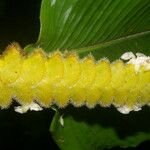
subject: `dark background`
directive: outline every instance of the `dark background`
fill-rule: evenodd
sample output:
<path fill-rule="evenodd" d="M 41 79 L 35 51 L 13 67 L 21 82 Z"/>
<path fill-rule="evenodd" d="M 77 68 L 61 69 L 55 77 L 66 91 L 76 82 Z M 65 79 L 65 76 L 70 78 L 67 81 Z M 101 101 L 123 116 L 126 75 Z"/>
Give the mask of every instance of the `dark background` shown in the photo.
<path fill-rule="evenodd" d="M 23 114 L 19 114 L 14 111 L 14 106 L 19 105 L 14 102 L 9 109 L 5 110 L 0 110 L 0 150 L 11 149 L 15 149 L 25 150 L 34 149 L 39 150 L 37 149 L 50 150 L 57 150 L 58 148 L 51 137 L 49 132 L 49 128 L 54 112 L 49 109 L 45 109 L 40 112 L 30 112 Z M 39 32 L 40 27 L 39 20 L 40 6 L 41 0 L 0 0 L 0 50 L 3 51 L 6 46 L 12 42 L 16 41 L 20 43 L 22 47 L 26 46 L 28 44 L 36 42 Z M 149 146 L 149 142 L 147 141 L 138 146 L 137 148 L 131 148 L 134 149 L 147 149 L 146 146 L 150 147 Z M 113 148 L 113 150 L 118 149 L 122 149 L 120 148 Z"/>
<path fill-rule="evenodd" d="M 6 47 L 9 43 L 14 41 L 18 42 L 23 46 L 28 45 L 26 44 L 32 43 L 36 41 L 38 36 L 40 26 L 39 21 L 40 8 L 41 0 L 0 0 L 0 47 L 1 49 Z"/>
<path fill-rule="evenodd" d="M 0 110 L 0 150 L 12 149 L 27 150 L 31 149 L 42 150 L 42 149 L 47 150 L 56 150 L 58 149 L 51 137 L 49 130 L 50 123 L 54 114 L 53 110 L 47 109 L 41 112 L 30 112 L 23 114 L 21 114 L 14 112 L 14 107 L 18 103 L 14 103 L 9 109 L 5 110 Z M 41 0 L 0 0 L 0 50 L 3 51 L 5 47 L 9 44 L 14 41 L 19 42 L 22 47 L 26 46 L 28 44 L 36 42 L 39 32 L 40 27 L 39 18 Z"/>

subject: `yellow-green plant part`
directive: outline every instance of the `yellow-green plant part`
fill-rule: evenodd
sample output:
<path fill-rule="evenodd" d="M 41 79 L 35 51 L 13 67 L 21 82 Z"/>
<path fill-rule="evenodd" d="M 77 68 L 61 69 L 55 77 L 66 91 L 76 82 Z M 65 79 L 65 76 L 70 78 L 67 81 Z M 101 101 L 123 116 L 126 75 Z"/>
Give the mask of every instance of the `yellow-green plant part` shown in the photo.
<path fill-rule="evenodd" d="M 113 105 L 118 108 L 127 108 L 136 110 L 136 109 L 141 107 L 141 106 L 150 104 L 150 57 L 140 54 L 135 58 L 131 59 L 125 63 L 123 60 L 119 59 L 111 63 L 110 63 L 108 59 L 102 59 L 96 62 L 91 55 L 88 56 L 83 59 L 79 59 L 76 53 L 70 52 L 65 52 L 64 54 L 57 50 L 51 53 L 47 54 L 40 48 L 36 49 L 30 54 L 25 54 L 18 44 L 10 44 L 1 56 L 0 61 L 0 106 L 3 108 L 7 108 L 11 103 L 13 98 L 18 101 L 22 105 L 26 105 L 31 103 L 35 101 L 44 107 L 49 107 L 53 104 L 56 104 L 60 107 L 64 107 L 71 103 L 75 106 L 85 105 L 90 108 L 94 107 L 97 103 L 104 107 L 108 106 Z"/>

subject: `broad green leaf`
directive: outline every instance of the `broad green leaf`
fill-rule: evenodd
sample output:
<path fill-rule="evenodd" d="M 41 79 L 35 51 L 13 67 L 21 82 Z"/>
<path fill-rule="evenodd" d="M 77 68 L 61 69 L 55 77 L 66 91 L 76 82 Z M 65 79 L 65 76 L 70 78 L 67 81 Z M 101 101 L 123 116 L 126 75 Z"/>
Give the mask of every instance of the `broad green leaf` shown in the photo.
<path fill-rule="evenodd" d="M 53 120 L 51 124 L 50 131 L 56 142 L 62 150 L 100 150 L 106 148 L 110 148 L 120 146 L 125 148 L 129 146 L 134 147 L 140 143 L 145 140 L 150 140 L 150 129 L 149 127 L 150 123 L 149 119 L 149 115 L 145 115 L 150 113 L 150 109 L 146 107 L 140 112 L 132 112 L 128 115 L 124 115 L 120 113 L 114 108 L 102 108 L 98 106 L 94 109 L 89 109 L 84 107 L 78 108 L 74 108 L 70 106 L 64 110 L 58 111 L 55 115 Z M 61 116 L 64 122 L 64 126 L 60 122 Z"/>
<path fill-rule="evenodd" d="M 123 52 L 130 51 L 135 51 L 146 52 L 150 54 L 149 50 L 150 30 L 150 4 L 149 0 L 87 0 L 89 1 L 83 0 L 44 0 L 42 1 L 40 18 L 41 22 L 41 27 L 39 37 L 37 43 L 33 45 L 26 48 L 28 50 L 33 47 L 41 46 L 46 51 L 50 51 L 58 49 L 64 50 L 64 49 L 76 51 L 82 56 L 88 53 L 92 53 L 98 59 L 101 57 L 108 57 L 111 59 L 118 58 Z"/>
<path fill-rule="evenodd" d="M 52 51 L 57 49 L 64 50 L 75 51 L 82 57 L 90 53 L 94 55 L 95 59 L 99 59 L 102 57 L 107 57 L 112 61 L 120 57 L 121 54 L 128 51 L 141 52 L 150 55 L 150 48 L 149 44 L 150 38 L 150 0 L 75 0 L 42 0 L 40 19 L 41 23 L 41 28 L 38 40 L 36 44 L 30 45 L 25 48 L 27 50 L 31 50 L 36 47 L 40 46 L 46 51 Z M 150 140 L 150 121 L 149 117 L 150 112 L 149 108 L 143 108 L 144 110 L 140 112 L 134 112 L 128 115 L 123 115 L 112 108 L 105 108 L 98 107 L 94 109 L 80 108 L 74 108 L 69 106 L 67 109 L 57 111 L 53 119 L 50 130 L 56 142 L 62 150 L 95 150 L 120 146 L 124 147 L 135 146 L 145 140 Z M 63 114 L 64 128 L 60 123 L 60 118 Z"/>

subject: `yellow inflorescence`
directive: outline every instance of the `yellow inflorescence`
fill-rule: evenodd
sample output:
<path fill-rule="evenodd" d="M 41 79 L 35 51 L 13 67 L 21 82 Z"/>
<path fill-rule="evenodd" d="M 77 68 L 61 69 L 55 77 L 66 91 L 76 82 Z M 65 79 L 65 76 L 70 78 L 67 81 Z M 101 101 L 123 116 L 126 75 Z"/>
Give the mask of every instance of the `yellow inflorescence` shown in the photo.
<path fill-rule="evenodd" d="M 75 53 L 68 53 L 63 55 L 59 51 L 49 54 L 44 53 L 40 48 L 28 55 L 25 55 L 17 44 L 11 44 L 1 56 L 0 61 L 0 106 L 3 108 L 7 108 L 11 104 L 12 98 L 16 99 L 20 104 L 28 104 L 34 101 L 36 101 L 45 107 L 48 107 L 54 103 L 60 107 L 64 107 L 71 102 L 75 106 L 80 106 L 86 104 L 89 108 L 93 107 L 97 104 L 104 106 L 108 106 L 112 104 L 118 107 L 124 106 L 132 107 L 136 105 L 144 105 L 150 103 L 150 70 L 145 69 L 144 65 L 141 65 L 139 70 L 140 71 L 136 72 L 134 64 L 129 64 L 125 63 L 121 60 L 118 60 L 112 63 L 110 63 L 107 59 L 103 59 L 97 62 L 92 58 L 94 57 L 89 56 L 81 60 L 80 61 Z"/>

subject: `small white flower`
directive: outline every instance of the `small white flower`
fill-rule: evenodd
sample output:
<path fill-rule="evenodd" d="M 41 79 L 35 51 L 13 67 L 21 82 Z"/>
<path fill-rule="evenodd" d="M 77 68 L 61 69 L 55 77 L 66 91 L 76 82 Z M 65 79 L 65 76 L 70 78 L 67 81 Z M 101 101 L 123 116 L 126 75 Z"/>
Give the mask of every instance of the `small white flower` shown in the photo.
<path fill-rule="evenodd" d="M 135 59 L 135 55 L 131 52 L 127 52 L 125 53 L 120 57 L 122 60 L 126 60 Z"/>
<path fill-rule="evenodd" d="M 23 106 L 18 106 L 14 108 L 15 111 L 22 114 L 27 112 L 29 109 L 29 107 L 25 105 Z"/>
<path fill-rule="evenodd" d="M 121 59 L 126 60 L 130 60 L 126 63 L 129 64 L 134 64 L 135 68 L 135 70 L 137 73 L 142 65 L 145 67 L 145 70 L 150 70 L 150 57 L 145 55 L 141 53 L 136 53 L 136 58 L 135 55 L 131 52 L 128 52 L 124 53 L 121 57 Z"/>
<path fill-rule="evenodd" d="M 29 110 L 34 111 L 40 111 L 44 109 L 41 107 L 36 103 L 32 102 L 32 103 L 26 105 L 18 106 L 14 108 L 16 112 L 21 113 L 21 114 L 25 113 Z"/>
<path fill-rule="evenodd" d="M 132 111 L 140 111 L 141 109 L 141 107 L 139 106 L 130 107 L 126 106 L 121 106 L 123 107 L 118 107 L 117 109 L 120 113 L 124 114 L 128 114 Z"/>

